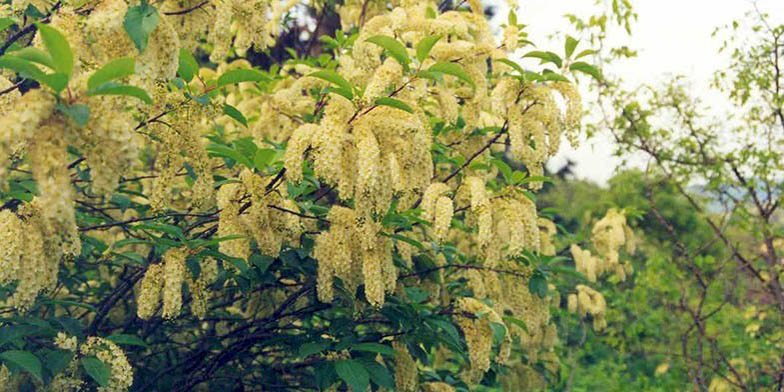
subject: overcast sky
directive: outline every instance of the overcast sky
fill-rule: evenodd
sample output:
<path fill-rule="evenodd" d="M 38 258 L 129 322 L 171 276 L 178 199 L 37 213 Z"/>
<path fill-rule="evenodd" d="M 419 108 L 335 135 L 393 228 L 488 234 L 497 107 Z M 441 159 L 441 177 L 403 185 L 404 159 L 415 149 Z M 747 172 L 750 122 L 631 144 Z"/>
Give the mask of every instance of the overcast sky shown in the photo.
<path fill-rule="evenodd" d="M 723 110 L 720 97 L 708 88 L 709 81 L 715 71 L 722 68 L 727 63 L 727 57 L 718 53 L 719 41 L 711 37 L 715 28 L 743 18 L 745 13 L 753 10 L 753 4 L 748 0 L 631 0 L 639 17 L 632 27 L 632 37 L 617 36 L 613 41 L 628 42 L 628 46 L 639 51 L 637 58 L 612 65 L 605 73 L 610 72 L 623 78 L 629 87 L 645 83 L 651 84 L 669 79 L 673 75 L 685 75 L 690 81 L 693 94 L 701 97 L 716 110 Z M 518 21 L 528 25 L 529 35 L 539 48 L 546 48 L 562 54 L 563 41 L 562 37 L 547 46 L 547 35 L 555 31 L 573 32 L 563 15 L 569 13 L 584 16 L 593 15 L 596 10 L 593 0 L 519 0 Z M 561 153 L 551 163 L 551 168 L 561 167 L 567 158 L 577 161 L 576 176 L 603 183 L 610 178 L 620 161 L 612 156 L 612 143 L 608 137 L 596 137 L 583 143 L 576 151 L 564 146 Z M 769 14 L 771 23 L 777 24 L 784 23 L 784 0 L 758 0 L 757 4 L 760 10 Z M 502 8 L 500 12 L 505 16 L 507 11 Z"/>

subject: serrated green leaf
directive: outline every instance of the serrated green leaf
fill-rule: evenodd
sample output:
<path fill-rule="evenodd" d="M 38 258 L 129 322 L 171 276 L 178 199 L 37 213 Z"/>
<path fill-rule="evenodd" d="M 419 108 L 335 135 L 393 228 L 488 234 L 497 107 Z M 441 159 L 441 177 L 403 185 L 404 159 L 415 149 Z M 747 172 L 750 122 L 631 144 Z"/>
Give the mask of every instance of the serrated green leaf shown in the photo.
<path fill-rule="evenodd" d="M 27 47 L 13 52 L 12 51 L 12 55 L 19 58 L 35 63 L 43 65 L 53 70 L 55 69 L 55 66 L 50 55 L 47 53 L 37 48 L 33 47 Z"/>
<path fill-rule="evenodd" d="M 57 104 L 56 109 L 65 114 L 74 121 L 77 125 L 82 126 L 86 125 L 89 120 L 90 112 L 89 108 L 85 105 L 81 104 L 73 104 L 69 105 L 61 104 Z"/>
<path fill-rule="evenodd" d="M 107 82 L 127 77 L 133 74 L 135 70 L 135 59 L 131 57 L 123 57 L 111 61 L 92 74 L 88 80 L 88 89 L 91 90 L 95 89 Z"/>
<path fill-rule="evenodd" d="M 580 72 L 587 74 L 591 76 L 598 81 L 602 81 L 603 79 L 600 71 L 594 66 L 584 62 L 575 62 L 570 66 L 570 70 Z"/>
<path fill-rule="evenodd" d="M 54 71 L 65 74 L 69 79 L 73 70 L 74 62 L 73 53 L 69 44 L 63 34 L 51 26 L 40 23 L 35 23 L 40 33 L 43 42 L 52 60 L 54 67 Z"/>
<path fill-rule="evenodd" d="M 563 63 L 562 59 L 556 54 L 552 52 L 546 51 L 533 51 L 528 53 L 523 56 L 525 58 L 535 58 L 540 59 L 543 64 L 549 62 L 555 64 L 559 68 L 561 68 Z"/>
<path fill-rule="evenodd" d="M 42 381 L 42 366 L 40 360 L 34 355 L 28 351 L 14 350 L 11 350 L 0 353 L 0 360 L 8 364 L 19 367 L 34 376 L 37 380 Z"/>
<path fill-rule="evenodd" d="M 354 99 L 353 98 L 353 88 L 351 84 L 341 76 L 334 71 L 324 70 L 314 72 L 306 76 L 315 77 L 329 82 L 337 86 L 337 89 L 333 90 L 335 92 L 341 95 L 350 100 Z"/>
<path fill-rule="evenodd" d="M 243 82 L 264 82 L 270 80 L 268 76 L 259 71 L 251 69 L 240 68 L 227 71 L 218 78 L 216 88 L 220 88 L 227 85 L 240 83 Z"/>
<path fill-rule="evenodd" d="M 565 47 L 565 57 L 568 58 L 574 53 L 574 51 L 579 43 L 579 40 L 576 39 L 570 36 L 566 36 Z"/>
<path fill-rule="evenodd" d="M 414 112 L 410 106 L 403 102 L 399 100 L 393 98 L 387 97 L 379 97 L 375 102 L 376 105 L 384 106 L 388 106 L 402 110 L 413 114 Z"/>
<path fill-rule="evenodd" d="M 139 99 L 148 105 L 153 103 L 152 99 L 144 89 L 135 86 L 125 85 L 114 82 L 107 82 L 94 89 L 88 91 L 87 95 L 91 96 L 96 95 L 116 95 L 133 97 Z"/>
<path fill-rule="evenodd" d="M 80 361 L 85 371 L 99 386 L 104 387 L 108 386 L 111 370 L 111 368 L 97 358 L 92 356 L 83 357 Z"/>
<path fill-rule="evenodd" d="M 130 345 L 144 347 L 148 347 L 148 344 L 135 335 L 125 334 L 117 334 L 106 337 L 107 341 L 108 340 L 121 345 Z"/>
<path fill-rule="evenodd" d="M 149 36 L 155 29 L 159 22 L 159 18 L 158 10 L 146 1 L 142 1 L 139 5 L 130 7 L 129 6 L 124 18 L 123 25 L 126 32 L 140 53 L 144 52 L 147 46 Z"/>
<path fill-rule="evenodd" d="M 179 53 L 178 66 L 177 74 L 183 79 L 187 82 L 190 82 L 198 72 L 199 68 L 198 62 L 188 50 L 181 48 Z"/>
<path fill-rule="evenodd" d="M 388 54 L 392 57 L 407 71 L 411 61 L 408 55 L 408 53 L 404 45 L 392 37 L 381 35 L 376 35 L 365 40 L 377 45 L 385 49 Z"/>
<path fill-rule="evenodd" d="M 235 120 L 239 122 L 247 128 L 247 120 L 243 114 L 237 109 L 233 106 L 224 103 L 223 109 L 223 113 L 227 115 Z"/>
<path fill-rule="evenodd" d="M 365 391 L 369 384 L 369 373 L 359 361 L 351 359 L 347 359 L 334 362 L 335 371 L 340 378 L 355 391 Z"/>
<path fill-rule="evenodd" d="M 433 47 L 442 37 L 441 35 L 431 35 L 423 38 L 417 43 L 416 50 L 416 56 L 417 60 L 421 63 L 426 59 Z"/>
<path fill-rule="evenodd" d="M 435 64 L 428 68 L 427 72 L 436 72 L 454 76 L 461 80 L 469 84 L 474 88 L 476 88 L 475 84 L 468 74 L 463 68 L 462 66 L 456 63 L 448 62 L 441 62 Z"/>

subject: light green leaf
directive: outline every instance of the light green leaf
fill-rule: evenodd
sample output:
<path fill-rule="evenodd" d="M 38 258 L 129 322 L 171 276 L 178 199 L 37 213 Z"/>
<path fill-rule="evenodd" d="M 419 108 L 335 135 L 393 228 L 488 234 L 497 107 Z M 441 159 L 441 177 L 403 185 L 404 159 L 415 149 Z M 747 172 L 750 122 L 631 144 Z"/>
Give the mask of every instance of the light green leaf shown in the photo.
<path fill-rule="evenodd" d="M 2 31 L 7 28 L 13 25 L 17 24 L 17 23 L 14 19 L 8 18 L 0 18 L 0 31 Z"/>
<path fill-rule="evenodd" d="M 111 61 L 92 74 L 88 80 L 88 89 L 91 90 L 95 89 L 107 82 L 118 79 L 124 78 L 133 74 L 135 70 L 135 59 L 131 57 L 123 57 Z"/>
<path fill-rule="evenodd" d="M 405 46 L 394 38 L 382 35 L 376 35 L 365 40 L 379 46 L 380 46 L 386 50 L 391 57 L 392 57 L 407 71 L 411 61 Z"/>
<path fill-rule="evenodd" d="M 261 170 L 266 168 L 269 164 L 273 162 L 274 157 L 277 155 L 277 151 L 273 149 L 259 149 L 255 151 L 254 162 L 257 168 Z"/>
<path fill-rule="evenodd" d="M 37 380 L 42 381 L 42 366 L 40 360 L 33 354 L 27 351 L 14 350 L 11 350 L 0 353 L 0 360 L 8 364 L 19 367 L 34 376 Z"/>
<path fill-rule="evenodd" d="M 88 91 L 88 95 L 114 95 L 127 96 L 137 98 L 148 104 L 152 104 L 152 99 L 144 89 L 135 86 L 125 85 L 113 82 L 108 82 L 99 86 L 98 88 Z"/>
<path fill-rule="evenodd" d="M 428 68 L 427 72 L 437 72 L 457 77 L 459 79 L 469 84 L 474 88 L 476 88 L 476 85 L 467 73 L 462 66 L 456 63 L 448 62 L 440 62 L 435 64 Z"/>
<path fill-rule="evenodd" d="M 376 105 L 384 106 L 388 106 L 402 110 L 413 114 L 414 112 L 410 106 L 403 102 L 399 100 L 393 98 L 385 97 L 379 97 L 375 102 Z"/>
<path fill-rule="evenodd" d="M 260 82 L 269 81 L 269 78 L 263 73 L 259 71 L 250 69 L 244 69 L 234 69 L 226 72 L 218 78 L 216 88 L 220 88 L 227 85 L 240 83 L 243 82 Z"/>
<path fill-rule="evenodd" d="M 417 60 L 421 63 L 426 59 L 434 45 L 443 37 L 440 35 L 431 35 L 423 38 L 417 43 L 416 50 L 416 56 Z"/>
<path fill-rule="evenodd" d="M 53 27 L 40 23 L 35 23 L 38 29 L 44 44 L 52 60 L 54 67 L 54 71 L 65 74 L 69 79 L 73 70 L 74 62 L 73 54 L 71 48 L 66 39 L 62 34 Z"/>
<path fill-rule="evenodd" d="M 524 321 L 521 320 L 513 317 L 503 316 L 503 320 L 508 323 L 514 324 L 518 326 L 526 332 L 528 332 L 528 328 Z"/>
<path fill-rule="evenodd" d="M 322 71 L 317 71 L 306 76 L 315 77 L 329 82 L 337 86 L 337 88 L 332 90 L 332 91 L 341 95 L 350 100 L 354 99 L 353 98 L 353 88 L 351 84 L 340 75 L 333 71 L 325 70 L 320 70 Z"/>
<path fill-rule="evenodd" d="M 106 337 L 106 339 L 115 343 L 122 345 L 131 345 L 135 346 L 148 347 L 147 343 L 142 340 L 138 337 L 134 335 L 126 334 L 117 334 Z"/>
<path fill-rule="evenodd" d="M 57 104 L 56 109 L 65 114 L 73 120 L 79 127 L 86 125 L 89 120 L 90 112 L 89 107 L 83 104 L 72 104 L 68 105 L 64 104 Z"/>
<path fill-rule="evenodd" d="M 143 0 L 139 5 L 128 8 L 124 18 L 123 26 L 126 32 L 133 42 L 135 46 L 140 53 L 144 51 L 147 45 L 149 36 L 155 29 L 159 22 L 159 16 L 158 11 L 154 6 L 150 5 L 147 1 Z"/>
<path fill-rule="evenodd" d="M 55 66 L 50 55 L 47 53 L 37 48 L 31 47 L 28 47 L 12 52 L 12 56 L 19 58 L 32 62 L 40 64 L 45 66 L 55 71 Z"/>
<path fill-rule="evenodd" d="M 603 78 L 600 71 L 595 67 L 587 63 L 583 62 L 574 62 L 570 67 L 570 71 L 576 71 L 581 72 L 587 74 L 591 76 L 598 81 L 603 81 Z"/>
<path fill-rule="evenodd" d="M 181 47 L 179 54 L 179 64 L 177 72 L 186 82 L 190 82 L 193 78 L 198 72 L 199 67 L 198 63 L 189 51 Z"/>
<path fill-rule="evenodd" d="M 243 114 L 237 109 L 233 106 L 224 103 L 223 109 L 223 113 L 234 119 L 239 122 L 247 128 L 247 120 Z"/>
<path fill-rule="evenodd" d="M 27 60 L 10 55 L 0 56 L 0 68 L 5 68 L 10 69 L 18 73 L 24 78 L 36 80 L 48 86 L 58 93 L 64 89 L 67 85 L 68 79 L 67 75 L 61 73 L 47 74 L 43 73 L 35 64 Z"/>
<path fill-rule="evenodd" d="M 494 60 L 500 62 L 509 66 L 516 70 L 520 75 L 524 75 L 525 72 L 521 66 L 515 62 L 511 60 L 503 58 L 499 59 Z"/>
<path fill-rule="evenodd" d="M 570 36 L 566 36 L 565 47 L 565 57 L 569 58 L 574 52 L 574 51 L 579 43 L 579 40 L 576 39 Z"/>
<path fill-rule="evenodd" d="M 578 59 L 580 58 L 598 53 L 598 51 L 596 50 L 590 49 L 586 49 L 588 50 L 584 50 L 577 54 L 578 55 L 574 58 L 576 59 Z"/>
<path fill-rule="evenodd" d="M 555 64 L 559 68 L 561 68 L 563 63 L 561 58 L 556 54 L 552 52 L 546 51 L 548 52 L 538 51 L 533 51 L 524 55 L 523 57 L 533 58 L 537 58 L 541 60 L 541 63 L 547 63 L 549 62 Z"/>
<path fill-rule="evenodd" d="M 358 361 L 350 359 L 345 360 L 341 360 L 334 363 L 336 374 L 348 385 L 355 391 L 366 391 L 369 384 L 369 373 L 362 364 Z"/>
<path fill-rule="evenodd" d="M 110 367 L 96 357 L 90 356 L 81 359 L 80 361 L 86 373 L 102 387 L 106 387 L 108 385 L 111 371 Z"/>

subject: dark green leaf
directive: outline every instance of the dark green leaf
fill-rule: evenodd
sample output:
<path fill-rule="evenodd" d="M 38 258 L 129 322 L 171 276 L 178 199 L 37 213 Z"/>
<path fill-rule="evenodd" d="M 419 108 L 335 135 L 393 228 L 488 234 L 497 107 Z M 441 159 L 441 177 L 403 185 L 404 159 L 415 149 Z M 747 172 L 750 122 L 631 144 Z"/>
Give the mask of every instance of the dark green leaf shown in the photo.
<path fill-rule="evenodd" d="M 35 23 L 40 33 L 43 42 L 52 60 L 54 67 L 54 71 L 65 74 L 69 79 L 73 70 L 74 60 L 72 51 L 65 37 L 58 31 L 54 28 L 48 25 L 40 23 Z"/>
<path fill-rule="evenodd" d="M 530 292 L 535 294 L 542 298 L 546 297 L 548 293 L 548 286 L 547 281 L 544 275 L 537 271 L 532 276 L 529 281 L 529 288 Z"/>
<path fill-rule="evenodd" d="M 148 347 L 147 343 L 146 343 L 138 337 L 134 335 L 126 334 L 117 334 L 106 337 L 107 341 L 108 340 L 121 345 L 131 345 L 144 347 Z"/>
<path fill-rule="evenodd" d="M 216 88 L 220 88 L 227 85 L 240 83 L 243 82 L 260 82 L 269 81 L 269 77 L 257 70 L 240 68 L 227 71 L 218 78 Z"/>
<path fill-rule="evenodd" d="M 223 113 L 227 115 L 240 123 L 246 127 L 247 127 L 247 120 L 243 114 L 237 109 L 233 106 L 224 103 L 223 109 Z"/>
<path fill-rule="evenodd" d="M 392 37 L 381 35 L 376 35 L 365 40 L 377 45 L 385 49 L 390 56 L 392 57 L 407 71 L 411 61 L 408 55 L 408 53 L 404 45 Z"/>
<path fill-rule="evenodd" d="M 417 43 L 416 50 L 416 56 L 417 60 L 421 63 L 427 58 L 431 50 L 436 43 L 441 39 L 441 35 L 431 35 L 423 38 Z"/>
<path fill-rule="evenodd" d="M 186 82 L 190 82 L 198 72 L 199 67 L 198 63 L 193 56 L 187 49 L 181 48 L 179 54 L 179 64 L 177 72 L 178 75 L 183 78 Z"/>
<path fill-rule="evenodd" d="M 299 357 L 304 358 L 314 354 L 320 353 L 324 350 L 329 347 L 329 343 L 318 343 L 308 342 L 300 346 L 298 352 Z"/>
<path fill-rule="evenodd" d="M 504 316 L 503 319 L 505 322 L 517 325 L 518 326 L 525 331 L 528 332 L 528 328 L 524 321 L 521 320 L 513 317 Z"/>
<path fill-rule="evenodd" d="M 410 106 L 403 102 L 399 100 L 393 98 L 385 97 L 379 97 L 375 102 L 376 105 L 384 106 L 388 106 L 402 110 L 413 114 L 414 112 Z"/>
<path fill-rule="evenodd" d="M 14 350 L 11 350 L 0 353 L 0 360 L 8 364 L 19 367 L 34 376 L 37 380 L 42 381 L 42 366 L 40 360 L 33 354 L 27 351 Z"/>
<path fill-rule="evenodd" d="M 92 74 L 88 80 L 88 89 L 93 90 L 107 82 L 118 79 L 124 78 L 133 74 L 135 70 L 135 59 L 131 57 L 123 57 L 111 61 Z"/>
<path fill-rule="evenodd" d="M 106 387 L 108 385 L 111 371 L 110 367 L 95 357 L 89 356 L 81 359 L 80 361 L 86 373 L 102 387 Z"/>
<path fill-rule="evenodd" d="M 389 346 L 377 343 L 358 343 L 350 346 L 350 350 L 355 351 L 359 351 L 377 353 L 394 356 L 396 351 Z"/>
<path fill-rule="evenodd" d="M 355 391 L 365 391 L 369 384 L 369 373 L 360 362 L 352 359 L 348 359 L 346 360 L 341 360 L 334 363 L 336 374 L 348 385 Z"/>
<path fill-rule="evenodd" d="M 394 378 L 390 372 L 385 366 L 380 363 L 374 361 L 368 360 L 363 360 L 362 363 L 368 372 L 372 381 L 377 385 L 381 387 L 385 388 L 389 390 L 394 390 L 395 386 Z"/>
<path fill-rule="evenodd" d="M 129 7 L 124 18 L 123 27 L 139 52 L 143 52 L 147 46 L 149 36 L 155 29 L 159 22 L 159 15 L 157 9 L 146 1 L 142 1 L 139 5 L 135 6 Z"/>
<path fill-rule="evenodd" d="M 65 369 L 68 364 L 72 358 L 74 354 L 70 351 L 64 350 L 51 350 L 46 353 L 44 361 L 46 367 L 50 370 L 52 374 L 56 374 Z"/>

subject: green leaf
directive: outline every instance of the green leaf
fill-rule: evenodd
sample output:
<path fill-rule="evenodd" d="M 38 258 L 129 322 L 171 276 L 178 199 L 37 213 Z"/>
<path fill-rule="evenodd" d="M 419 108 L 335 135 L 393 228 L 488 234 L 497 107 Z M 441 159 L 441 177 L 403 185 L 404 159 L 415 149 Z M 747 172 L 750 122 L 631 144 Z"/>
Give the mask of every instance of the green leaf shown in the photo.
<path fill-rule="evenodd" d="M 223 113 L 227 115 L 235 120 L 239 122 L 247 128 L 247 120 L 243 114 L 237 109 L 233 106 L 224 103 L 223 109 Z"/>
<path fill-rule="evenodd" d="M 54 376 L 64 369 L 65 369 L 68 364 L 72 358 L 74 354 L 70 351 L 64 350 L 49 350 L 45 355 L 44 359 L 44 363 Z"/>
<path fill-rule="evenodd" d="M 413 114 L 414 112 L 410 106 L 403 102 L 399 100 L 393 98 L 387 97 L 379 97 L 375 102 L 376 105 L 384 106 L 388 106 L 402 110 Z"/>
<path fill-rule="evenodd" d="M 74 62 L 73 54 L 71 48 L 66 39 L 62 34 L 53 27 L 40 23 L 35 23 L 40 33 L 43 42 L 52 60 L 54 67 L 54 71 L 65 74 L 69 79 L 73 70 Z"/>
<path fill-rule="evenodd" d="M 389 346 L 377 343 L 359 343 L 350 346 L 350 350 L 354 351 L 358 351 L 376 353 L 393 356 L 395 355 L 395 350 Z"/>
<path fill-rule="evenodd" d="M 91 96 L 96 95 L 114 95 L 127 96 L 137 98 L 147 104 L 151 104 L 153 103 L 152 99 L 144 89 L 135 86 L 125 85 L 114 82 L 107 82 L 94 89 L 88 91 L 87 95 Z"/>
<path fill-rule="evenodd" d="M 56 105 L 56 109 L 65 114 L 74 121 L 77 125 L 82 126 L 86 125 L 89 120 L 90 112 L 89 108 L 85 105 L 81 104 L 75 104 L 67 105 L 59 103 Z"/>
<path fill-rule="evenodd" d="M 210 156 L 218 156 L 232 159 L 233 160 L 250 168 L 254 168 L 254 165 L 249 158 L 237 151 L 231 148 L 224 145 L 214 144 L 208 145 L 207 150 Z"/>
<path fill-rule="evenodd" d="M 13 25 L 17 24 L 17 23 L 14 19 L 8 18 L 0 18 L 0 31 L 2 31 L 7 28 Z"/>
<path fill-rule="evenodd" d="M 423 38 L 417 43 L 416 50 L 416 56 L 417 60 L 421 63 L 428 57 L 429 53 L 433 47 L 442 37 L 441 35 L 431 35 Z"/>
<path fill-rule="evenodd" d="M 467 73 L 462 66 L 456 63 L 448 62 L 441 62 L 435 64 L 428 68 L 427 72 L 436 72 L 454 76 L 460 79 L 469 84 L 474 88 L 476 88 L 475 84 Z"/>
<path fill-rule="evenodd" d="M 576 59 L 578 59 L 587 56 L 592 55 L 599 52 L 597 50 L 589 49 L 588 49 L 580 52 L 575 58 Z"/>
<path fill-rule="evenodd" d="M 317 343 L 309 342 L 303 344 L 299 347 L 298 352 L 299 357 L 304 358 L 314 354 L 320 353 L 324 350 L 329 347 L 329 343 Z"/>
<path fill-rule="evenodd" d="M 124 78 L 133 74 L 135 70 L 135 59 L 131 57 L 123 57 L 111 61 L 92 74 L 88 80 L 88 89 L 91 90 L 95 89 L 112 80 Z"/>
<path fill-rule="evenodd" d="M 579 40 L 576 39 L 570 36 L 566 36 L 565 47 L 565 57 L 569 58 L 574 52 L 574 51 L 579 43 Z"/>
<path fill-rule="evenodd" d="M 363 360 L 362 363 L 365 368 L 369 372 L 370 378 L 374 383 L 381 387 L 385 388 L 389 390 L 394 390 L 395 386 L 394 379 L 390 372 L 385 366 L 380 363 L 370 360 Z"/>
<path fill-rule="evenodd" d="M 143 52 L 147 46 L 149 36 L 155 29 L 159 22 L 159 15 L 157 9 L 144 0 L 139 5 L 128 8 L 123 21 L 123 27 L 139 52 Z"/>
<path fill-rule="evenodd" d="M 524 55 L 523 57 L 537 58 L 541 60 L 542 63 L 546 63 L 550 62 L 554 64 L 559 68 L 561 68 L 563 63 L 561 58 L 556 54 L 552 52 L 546 51 L 548 52 L 538 51 L 533 51 Z"/>
<path fill-rule="evenodd" d="M 511 26 L 516 26 L 518 21 L 517 16 L 514 10 L 510 10 L 508 17 L 507 24 Z"/>
<path fill-rule="evenodd" d="M 529 281 L 529 288 L 530 292 L 535 294 L 542 298 L 546 297 L 548 293 L 548 286 L 547 281 L 545 277 L 541 272 L 537 271 L 532 276 Z"/>
<path fill-rule="evenodd" d="M 524 321 L 521 320 L 513 317 L 503 316 L 502 318 L 505 322 L 513 324 L 518 326 L 526 332 L 528 332 L 528 328 Z"/>
<path fill-rule="evenodd" d="M 181 47 L 179 54 L 179 64 L 177 72 L 186 82 L 190 82 L 198 72 L 199 67 L 198 63 L 189 51 Z"/>
<path fill-rule="evenodd" d="M 111 371 L 110 367 L 96 357 L 90 356 L 81 359 L 80 361 L 86 373 L 102 387 L 106 387 L 108 385 Z"/>
<path fill-rule="evenodd" d="M 11 53 L 13 56 L 32 62 L 40 64 L 45 66 L 53 70 L 55 69 L 55 66 L 50 55 L 47 53 L 37 48 L 31 47 L 27 47 Z"/>
<path fill-rule="evenodd" d="M 424 247 L 420 242 L 405 236 L 399 234 L 393 233 L 387 233 L 381 232 L 381 236 L 382 235 L 402 241 L 414 246 L 421 250 L 425 248 Z"/>
<path fill-rule="evenodd" d="M 516 70 L 520 75 L 524 75 L 526 73 L 525 72 L 521 66 L 515 62 L 511 60 L 503 58 L 499 59 L 494 60 L 500 62 L 509 66 Z"/>
<path fill-rule="evenodd" d="M 274 157 L 277 155 L 277 151 L 273 149 L 259 149 L 255 151 L 254 161 L 256 168 L 261 169 L 259 170 L 266 168 L 269 164 L 273 162 Z"/>
<path fill-rule="evenodd" d="M 411 61 L 405 46 L 394 38 L 382 35 L 376 35 L 365 40 L 377 45 L 385 49 L 391 57 L 392 57 L 407 71 Z"/>
<path fill-rule="evenodd" d="M 243 82 L 261 82 L 271 80 L 265 74 L 259 71 L 250 69 L 244 69 L 240 68 L 227 71 L 218 78 L 216 88 L 220 88 L 227 85 L 240 83 Z"/>
<path fill-rule="evenodd" d="M 48 86 L 58 93 L 64 89 L 67 85 L 68 79 L 67 75 L 61 73 L 45 74 L 33 63 L 27 60 L 10 55 L 0 56 L 0 68 L 5 68 L 10 69 L 18 73 L 24 78 L 32 79 Z"/>
<path fill-rule="evenodd" d="M 603 79 L 600 71 L 595 67 L 587 63 L 583 62 L 575 62 L 570 66 L 570 70 L 580 72 L 587 74 L 591 76 L 598 81 L 602 81 Z"/>
<path fill-rule="evenodd" d="M 369 384 L 369 373 L 360 362 L 352 359 L 336 361 L 334 365 L 337 375 L 351 387 L 355 391 L 365 391 Z"/>
<path fill-rule="evenodd" d="M 142 340 L 138 337 L 134 335 L 126 334 L 117 334 L 106 337 L 107 341 L 108 340 L 121 345 L 130 345 L 144 347 L 148 347 L 147 343 Z"/>
<path fill-rule="evenodd" d="M 8 364 L 19 367 L 34 376 L 37 380 L 42 381 L 42 366 L 40 360 L 33 354 L 27 351 L 14 350 L 11 350 L 0 353 L 0 360 Z"/>
<path fill-rule="evenodd" d="M 306 76 L 315 77 L 329 82 L 337 86 L 337 89 L 331 90 L 350 100 L 354 99 L 353 98 L 353 88 L 351 84 L 337 73 L 333 71 L 325 70 L 320 70 L 322 71 L 317 71 Z"/>

